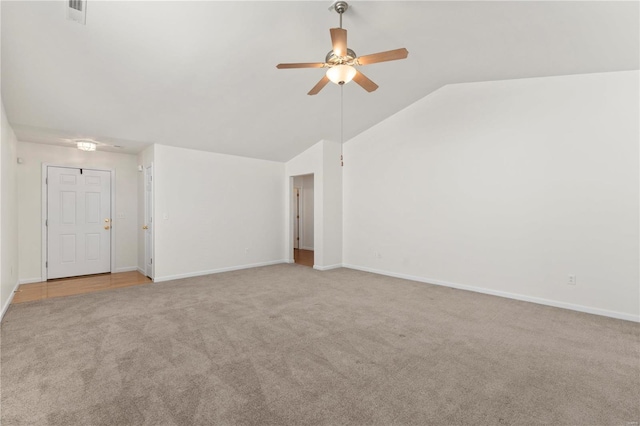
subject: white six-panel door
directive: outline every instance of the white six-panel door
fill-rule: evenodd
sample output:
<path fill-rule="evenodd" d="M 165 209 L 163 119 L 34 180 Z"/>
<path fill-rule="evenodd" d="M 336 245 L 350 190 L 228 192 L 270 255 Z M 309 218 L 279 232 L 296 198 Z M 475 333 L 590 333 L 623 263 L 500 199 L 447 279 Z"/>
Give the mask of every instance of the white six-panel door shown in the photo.
<path fill-rule="evenodd" d="M 109 171 L 92 170 L 47 166 L 47 279 L 111 272 L 111 175 Z"/>

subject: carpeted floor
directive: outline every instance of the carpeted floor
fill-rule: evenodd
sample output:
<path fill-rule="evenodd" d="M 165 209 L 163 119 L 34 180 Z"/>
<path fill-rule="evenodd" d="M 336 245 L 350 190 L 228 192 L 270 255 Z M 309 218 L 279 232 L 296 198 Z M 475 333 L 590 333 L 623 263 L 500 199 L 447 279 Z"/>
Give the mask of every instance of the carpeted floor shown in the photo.
<path fill-rule="evenodd" d="M 504 425 L 627 425 L 640 421 L 640 324 L 344 269 L 322 272 L 298 265 L 278 265 L 241 271 L 11 306 L 1 326 L 1 425 L 269 425 L 371 425 L 432 424 Z"/>

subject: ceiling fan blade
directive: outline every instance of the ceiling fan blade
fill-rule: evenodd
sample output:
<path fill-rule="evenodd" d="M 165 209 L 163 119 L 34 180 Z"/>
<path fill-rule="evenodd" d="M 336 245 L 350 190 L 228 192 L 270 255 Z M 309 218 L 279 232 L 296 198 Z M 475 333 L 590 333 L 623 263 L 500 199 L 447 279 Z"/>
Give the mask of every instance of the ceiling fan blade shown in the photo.
<path fill-rule="evenodd" d="M 406 48 L 402 48 L 398 49 L 362 56 L 357 58 L 357 62 L 361 65 L 365 65 L 382 62 L 403 59 L 407 58 L 408 52 Z"/>
<path fill-rule="evenodd" d="M 346 56 L 347 52 L 347 30 L 340 28 L 331 28 L 330 30 L 333 48 L 333 52 L 338 56 Z"/>
<path fill-rule="evenodd" d="M 329 78 L 325 75 L 308 93 L 308 95 L 315 95 L 330 81 Z"/>
<path fill-rule="evenodd" d="M 282 63 L 275 66 L 279 69 L 283 69 L 304 68 L 322 68 L 326 65 L 323 63 L 286 63 L 282 64 Z"/>
<path fill-rule="evenodd" d="M 354 81 L 367 91 L 372 92 L 376 90 L 379 86 L 363 74 L 360 72 L 356 70 L 356 73 L 352 80 Z"/>

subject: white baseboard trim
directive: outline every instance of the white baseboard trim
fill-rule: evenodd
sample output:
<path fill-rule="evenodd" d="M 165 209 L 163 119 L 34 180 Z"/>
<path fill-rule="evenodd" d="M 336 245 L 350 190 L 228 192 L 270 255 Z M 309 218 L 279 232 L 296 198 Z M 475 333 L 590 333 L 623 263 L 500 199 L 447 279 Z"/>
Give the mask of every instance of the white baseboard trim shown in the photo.
<path fill-rule="evenodd" d="M 146 275 L 146 271 L 143 269 L 139 267 L 137 267 L 136 270 L 143 275 Z"/>
<path fill-rule="evenodd" d="M 20 285 L 25 284 L 29 284 L 34 283 L 43 282 L 42 278 L 40 277 L 35 278 L 21 279 L 20 278 L 19 283 Z"/>
<path fill-rule="evenodd" d="M 640 316 L 614 311 L 557 301 L 531 296 L 494 290 L 439 280 L 404 274 L 380 270 L 348 264 L 343 264 L 343 267 L 362 271 L 425 283 L 481 293 L 496 296 L 528 302 L 587 313 L 635 322 L 640 322 Z"/>
<path fill-rule="evenodd" d="M 258 267 L 274 265 L 277 264 L 288 263 L 287 260 L 274 260 L 276 261 L 271 261 L 252 264 L 242 265 L 209 270 L 186 273 L 154 278 L 153 282 L 160 282 L 180 279 L 213 274 L 238 270 L 247 269 Z"/>
<path fill-rule="evenodd" d="M 285 260 L 285 264 L 286 263 L 292 264 L 295 263 L 295 260 L 293 259 L 292 259 Z"/>
<path fill-rule="evenodd" d="M 120 267 L 115 269 L 115 273 L 130 272 L 134 271 L 138 271 L 140 269 L 136 266 L 131 266 L 129 267 Z"/>
<path fill-rule="evenodd" d="M 314 269 L 321 271 L 325 271 L 340 268 L 344 266 L 341 264 L 334 264 L 332 265 L 324 266 L 314 265 L 313 268 Z"/>
<path fill-rule="evenodd" d="M 0 313 L 0 322 L 3 320 L 4 316 L 8 309 L 20 284 L 20 281 L 18 280 L 5 304 L 2 308 L 2 310 Z"/>

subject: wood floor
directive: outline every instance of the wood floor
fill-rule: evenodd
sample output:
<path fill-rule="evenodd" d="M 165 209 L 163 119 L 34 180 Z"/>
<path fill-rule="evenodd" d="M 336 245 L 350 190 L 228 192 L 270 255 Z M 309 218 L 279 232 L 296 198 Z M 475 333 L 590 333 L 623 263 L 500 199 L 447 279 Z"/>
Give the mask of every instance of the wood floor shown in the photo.
<path fill-rule="evenodd" d="M 306 266 L 313 267 L 314 263 L 314 251 L 308 250 L 298 249 L 294 249 L 294 257 L 295 263 Z"/>
<path fill-rule="evenodd" d="M 94 275 L 70 278 L 51 280 L 44 282 L 20 285 L 13 298 L 12 304 L 17 304 L 26 302 L 73 295 L 89 293 L 111 289 L 140 285 L 148 284 L 152 282 L 149 278 L 136 271 L 119 273 Z"/>

